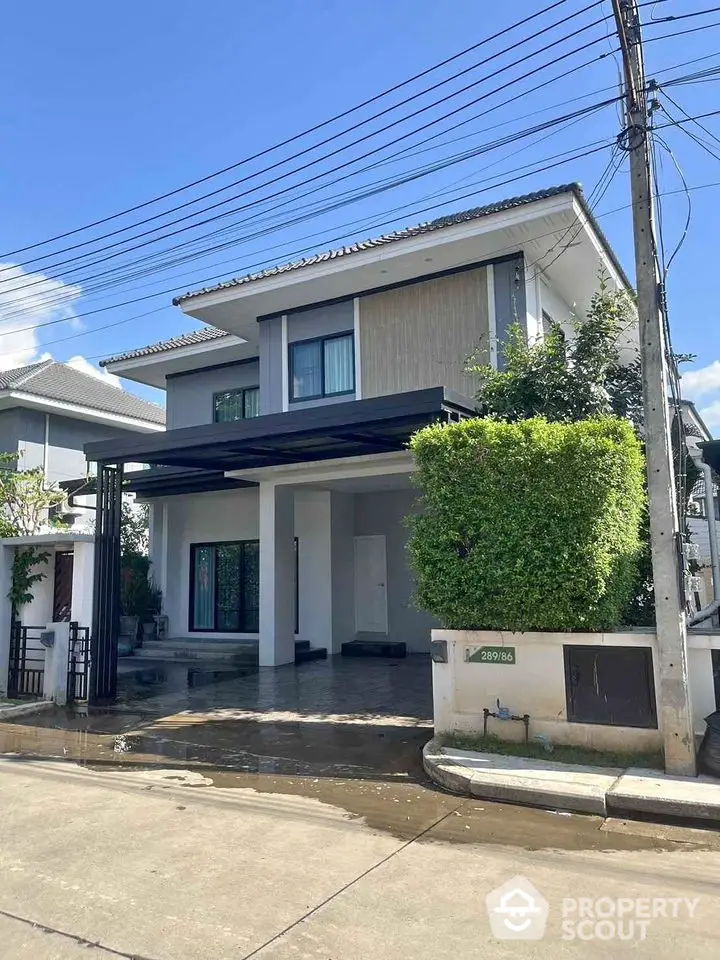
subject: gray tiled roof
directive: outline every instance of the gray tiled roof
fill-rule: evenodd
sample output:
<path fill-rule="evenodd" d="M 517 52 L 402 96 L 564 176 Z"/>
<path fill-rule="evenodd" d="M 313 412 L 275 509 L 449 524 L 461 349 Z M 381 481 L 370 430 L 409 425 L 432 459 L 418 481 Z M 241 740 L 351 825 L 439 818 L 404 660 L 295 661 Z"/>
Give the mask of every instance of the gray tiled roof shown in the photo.
<path fill-rule="evenodd" d="M 374 238 L 354 243 L 344 247 L 315 254 L 297 261 L 273 267 L 256 273 L 243 276 L 181 295 L 173 300 L 174 305 L 182 304 L 192 298 L 268 278 L 323 262 L 347 256 L 471 221 L 511 209 L 571 192 L 575 194 L 589 213 L 584 200 L 581 187 L 577 182 L 553 187 L 443 216 L 421 224 L 402 229 Z M 602 236 L 593 218 L 593 224 Z"/>
<path fill-rule="evenodd" d="M 165 414 L 163 409 L 124 390 L 105 383 L 96 377 L 62 363 L 47 360 L 23 367 L 0 372 L 0 390 L 16 391 L 48 399 L 103 411 L 110 414 L 128 417 L 156 424 L 165 424 Z"/>
<path fill-rule="evenodd" d="M 388 234 L 351 244 L 342 248 L 319 253 L 303 259 L 230 280 L 176 297 L 172 304 L 178 305 L 201 295 L 239 286 L 324 262 L 433 232 L 538 201 L 552 198 L 567 193 L 573 193 L 578 200 L 627 286 L 631 285 L 602 232 L 584 198 L 581 186 L 577 182 L 553 187 L 443 216 L 431 221 L 392 232 Z M 229 335 L 213 327 L 206 327 L 199 330 L 141 348 L 101 361 L 101 366 L 162 352 Z"/>
<path fill-rule="evenodd" d="M 138 358 L 174 349 L 203 343 L 215 339 L 230 336 L 227 332 L 208 326 L 170 339 L 152 344 L 118 355 L 100 361 L 100 366 L 104 367 L 115 362 Z"/>

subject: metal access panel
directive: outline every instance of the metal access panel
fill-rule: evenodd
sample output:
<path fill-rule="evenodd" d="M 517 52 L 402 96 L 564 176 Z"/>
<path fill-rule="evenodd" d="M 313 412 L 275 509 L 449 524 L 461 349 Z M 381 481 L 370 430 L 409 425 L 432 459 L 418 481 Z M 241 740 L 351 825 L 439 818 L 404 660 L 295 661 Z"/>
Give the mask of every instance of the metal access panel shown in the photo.
<path fill-rule="evenodd" d="M 573 722 L 645 728 L 657 728 L 657 712 L 651 647 L 596 646 L 568 644 L 564 646 L 564 652 L 567 710 L 567 720 Z"/>

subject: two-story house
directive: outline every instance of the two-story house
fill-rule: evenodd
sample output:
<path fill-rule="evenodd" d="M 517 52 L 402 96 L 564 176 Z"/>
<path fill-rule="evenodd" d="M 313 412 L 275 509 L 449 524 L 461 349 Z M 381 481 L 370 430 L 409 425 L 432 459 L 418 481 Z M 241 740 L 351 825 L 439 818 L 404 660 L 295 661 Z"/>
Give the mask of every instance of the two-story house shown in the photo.
<path fill-rule="evenodd" d="M 162 435 L 89 444 L 86 453 L 99 464 L 101 525 L 96 548 L 96 655 L 111 685 L 114 605 L 113 580 L 102 574 L 117 563 L 117 511 L 122 463 L 149 462 L 154 468 L 124 481 L 152 506 L 152 557 L 172 637 L 243 639 L 258 642 L 261 666 L 292 662 L 297 639 L 337 654 L 344 643 L 368 637 L 403 642 L 409 651 L 428 651 L 432 619 L 412 605 L 412 578 L 407 564 L 405 518 L 416 508 L 407 438 L 425 423 L 475 414 L 473 379 L 464 372 L 467 356 L 479 353 L 492 363 L 502 362 L 501 344 L 510 325 L 517 322 L 530 338 L 540 337 L 549 318 L 562 322 L 585 310 L 602 271 L 618 287 L 629 283 L 576 185 L 568 185 L 474 209 L 181 296 L 175 302 L 185 313 L 206 325 L 201 330 L 104 361 L 108 371 L 167 390 L 167 431 Z"/>

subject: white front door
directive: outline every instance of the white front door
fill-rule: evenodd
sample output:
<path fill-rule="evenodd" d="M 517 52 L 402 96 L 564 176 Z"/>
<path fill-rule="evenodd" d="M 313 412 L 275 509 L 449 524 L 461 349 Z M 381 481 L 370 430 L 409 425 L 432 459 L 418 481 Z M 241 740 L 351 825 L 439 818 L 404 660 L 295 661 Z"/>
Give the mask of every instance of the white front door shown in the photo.
<path fill-rule="evenodd" d="M 387 633 L 386 540 L 384 535 L 354 537 L 355 627 L 357 632 Z"/>

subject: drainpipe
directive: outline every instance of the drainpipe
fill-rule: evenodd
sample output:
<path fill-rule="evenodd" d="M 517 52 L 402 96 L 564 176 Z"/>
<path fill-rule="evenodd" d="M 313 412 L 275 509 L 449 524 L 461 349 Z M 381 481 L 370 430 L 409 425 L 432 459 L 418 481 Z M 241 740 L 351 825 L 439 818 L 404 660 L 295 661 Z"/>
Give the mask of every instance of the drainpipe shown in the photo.
<path fill-rule="evenodd" d="M 45 412 L 44 437 L 43 462 L 43 472 L 46 485 L 47 484 L 49 475 L 49 436 L 50 414 Z"/>
<path fill-rule="evenodd" d="M 720 608 L 720 553 L 718 547 L 718 539 L 713 492 L 712 468 L 702 458 L 702 454 L 696 442 L 693 442 L 693 438 L 688 438 L 690 456 L 703 473 L 705 493 L 705 506 L 708 522 L 713 594 L 712 602 L 689 619 L 689 627 L 703 622 L 713 616 Z"/>

